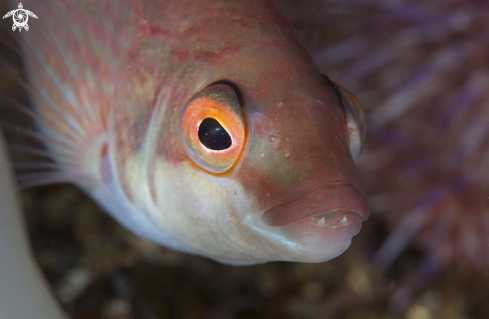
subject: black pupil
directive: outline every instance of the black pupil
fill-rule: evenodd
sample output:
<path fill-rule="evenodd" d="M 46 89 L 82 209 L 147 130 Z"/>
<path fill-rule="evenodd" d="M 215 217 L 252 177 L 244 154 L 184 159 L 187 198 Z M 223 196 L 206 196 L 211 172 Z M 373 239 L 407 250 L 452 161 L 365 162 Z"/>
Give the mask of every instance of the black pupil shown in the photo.
<path fill-rule="evenodd" d="M 212 118 L 205 118 L 201 123 L 199 127 L 198 133 L 199 139 L 203 145 L 209 149 L 218 151 L 219 150 L 224 150 L 230 147 L 232 143 L 231 137 L 218 121 Z"/>

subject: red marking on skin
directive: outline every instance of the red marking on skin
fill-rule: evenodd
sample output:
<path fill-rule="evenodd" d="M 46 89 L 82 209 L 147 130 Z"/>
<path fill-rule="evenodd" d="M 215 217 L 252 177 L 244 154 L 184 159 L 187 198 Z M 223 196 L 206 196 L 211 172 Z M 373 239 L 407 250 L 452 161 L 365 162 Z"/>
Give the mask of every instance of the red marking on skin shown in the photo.
<path fill-rule="evenodd" d="M 152 25 L 146 21 L 142 21 L 141 23 L 140 21 L 140 30 L 141 36 L 146 37 L 160 37 L 158 36 L 170 37 L 172 34 L 172 32 L 166 29 L 156 25 Z"/>
<path fill-rule="evenodd" d="M 100 156 L 101 156 L 100 166 L 101 178 L 103 183 L 106 184 L 113 178 L 112 171 L 112 167 L 111 169 L 108 153 L 108 147 L 107 143 L 105 143 L 102 148 Z"/>

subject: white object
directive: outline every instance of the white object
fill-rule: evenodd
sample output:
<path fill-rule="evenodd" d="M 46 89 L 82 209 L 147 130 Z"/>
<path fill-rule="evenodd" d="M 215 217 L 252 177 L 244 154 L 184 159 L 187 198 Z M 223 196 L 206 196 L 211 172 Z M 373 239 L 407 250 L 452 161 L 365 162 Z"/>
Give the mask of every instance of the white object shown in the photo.
<path fill-rule="evenodd" d="M 0 133 L 0 319 L 67 319 L 52 295 L 34 260 L 29 247 L 16 192 L 11 172 L 10 164 L 7 158 L 3 138 Z"/>

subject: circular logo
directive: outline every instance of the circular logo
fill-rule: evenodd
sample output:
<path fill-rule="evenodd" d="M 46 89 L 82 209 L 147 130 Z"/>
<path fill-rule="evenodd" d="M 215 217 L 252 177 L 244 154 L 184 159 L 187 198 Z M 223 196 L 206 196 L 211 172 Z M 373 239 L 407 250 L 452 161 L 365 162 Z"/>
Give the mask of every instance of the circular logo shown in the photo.
<path fill-rule="evenodd" d="M 28 10 L 23 9 L 23 4 L 19 2 L 18 9 L 14 10 L 12 10 L 3 16 L 3 19 L 12 16 L 13 22 L 12 29 L 14 32 L 17 28 L 18 29 L 20 33 L 23 27 L 27 32 L 29 29 L 29 27 L 27 23 L 28 21 L 28 17 L 30 16 L 37 19 L 38 17 L 32 12 Z"/>
<path fill-rule="evenodd" d="M 13 21 L 17 28 L 23 28 L 26 24 L 27 26 L 28 16 L 28 15 L 26 11 L 22 9 L 17 9 L 13 15 Z"/>

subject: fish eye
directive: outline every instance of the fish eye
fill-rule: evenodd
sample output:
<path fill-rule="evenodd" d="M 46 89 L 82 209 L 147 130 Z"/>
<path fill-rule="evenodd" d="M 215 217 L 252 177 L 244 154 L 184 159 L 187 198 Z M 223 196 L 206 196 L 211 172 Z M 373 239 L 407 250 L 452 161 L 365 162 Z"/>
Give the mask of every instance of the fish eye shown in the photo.
<path fill-rule="evenodd" d="M 202 168 L 213 173 L 223 173 L 229 170 L 234 164 L 238 158 L 244 145 L 245 135 L 245 125 L 238 97 L 234 89 L 227 85 L 223 84 L 217 84 L 208 87 L 192 96 L 185 108 L 182 119 L 181 126 L 181 134 L 184 148 L 191 159 Z"/>
<path fill-rule="evenodd" d="M 199 139 L 203 145 L 209 149 L 217 151 L 228 149 L 232 144 L 231 138 L 227 132 L 217 120 L 213 118 L 205 118 L 201 123 L 199 127 L 198 132 Z"/>

